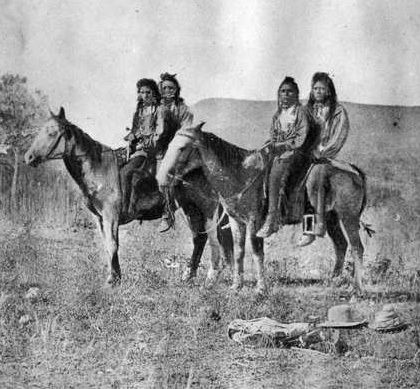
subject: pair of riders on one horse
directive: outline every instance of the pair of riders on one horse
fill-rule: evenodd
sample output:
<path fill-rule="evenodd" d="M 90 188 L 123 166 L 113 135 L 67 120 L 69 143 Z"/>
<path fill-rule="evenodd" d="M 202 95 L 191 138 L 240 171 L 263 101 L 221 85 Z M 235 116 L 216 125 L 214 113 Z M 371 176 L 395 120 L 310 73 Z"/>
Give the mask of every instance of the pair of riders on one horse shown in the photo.
<path fill-rule="evenodd" d="M 184 125 L 192 124 L 193 114 L 180 95 L 181 87 L 175 75 L 165 73 L 160 76 L 159 87 L 153 79 L 140 79 L 137 83 L 138 102 L 130 132 L 124 139 L 129 142 L 129 160 L 122 168 L 120 172 L 123 204 L 123 213 L 131 214 L 135 205 L 136 197 L 133 189 L 134 183 L 133 178 L 137 171 L 154 177 L 156 170 L 157 160 L 162 158 L 176 131 Z M 173 224 L 173 205 L 168 192 L 165 197 L 165 207 L 159 228 L 161 232 L 167 231 Z"/>
<path fill-rule="evenodd" d="M 316 236 L 324 236 L 326 231 L 325 216 L 325 192 L 331 163 L 342 148 L 347 138 L 349 130 L 349 122 L 347 113 L 344 107 L 338 103 L 335 88 L 332 80 L 326 73 L 318 72 L 312 77 L 310 97 L 306 106 L 302 106 L 299 101 L 299 88 L 293 78 L 287 76 L 280 85 L 278 92 L 278 108 L 273 118 L 270 133 L 270 155 L 274 156 L 268 180 L 269 198 L 268 213 L 264 224 L 256 235 L 265 238 L 278 231 L 279 227 L 284 223 L 285 208 L 294 205 L 287 202 L 290 192 L 290 187 L 296 186 L 310 167 L 312 173 L 306 177 L 310 180 L 316 180 L 317 200 L 315 206 L 315 223 L 313 231 L 304 233 L 298 243 L 301 247 L 313 242 Z"/>

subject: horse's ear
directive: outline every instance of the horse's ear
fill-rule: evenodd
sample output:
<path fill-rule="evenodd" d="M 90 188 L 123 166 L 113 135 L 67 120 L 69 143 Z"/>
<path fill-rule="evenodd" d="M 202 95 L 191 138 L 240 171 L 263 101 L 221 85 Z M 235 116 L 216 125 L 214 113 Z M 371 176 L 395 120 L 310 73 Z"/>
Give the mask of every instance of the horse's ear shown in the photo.
<path fill-rule="evenodd" d="M 196 126 L 196 131 L 202 131 L 202 128 L 206 122 L 204 121 L 203 121 Z"/>
<path fill-rule="evenodd" d="M 59 119 L 65 119 L 65 112 L 63 107 L 60 107 L 60 110 L 58 116 Z"/>

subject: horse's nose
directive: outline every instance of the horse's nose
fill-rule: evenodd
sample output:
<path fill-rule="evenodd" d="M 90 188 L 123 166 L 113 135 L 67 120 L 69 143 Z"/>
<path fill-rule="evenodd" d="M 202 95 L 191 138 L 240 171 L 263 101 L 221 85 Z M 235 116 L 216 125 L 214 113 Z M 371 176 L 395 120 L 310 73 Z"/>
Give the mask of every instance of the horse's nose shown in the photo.
<path fill-rule="evenodd" d="M 29 165 L 31 162 L 32 160 L 33 162 L 34 157 L 32 153 L 27 153 L 24 155 L 24 159 L 25 163 Z"/>
<path fill-rule="evenodd" d="M 34 165 L 36 159 L 34 154 L 30 152 L 27 152 L 24 156 L 24 160 L 27 165 Z"/>

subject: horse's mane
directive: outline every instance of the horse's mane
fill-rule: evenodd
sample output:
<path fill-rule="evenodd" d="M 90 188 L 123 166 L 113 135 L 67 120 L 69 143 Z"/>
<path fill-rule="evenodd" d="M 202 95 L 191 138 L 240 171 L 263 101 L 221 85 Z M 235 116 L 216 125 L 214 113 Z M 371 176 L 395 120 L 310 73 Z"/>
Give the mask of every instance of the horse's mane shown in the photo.
<path fill-rule="evenodd" d="M 244 159 L 250 152 L 246 150 L 224 140 L 210 132 L 202 132 L 202 145 L 212 150 L 216 155 L 220 161 L 223 166 L 237 166 L 241 165 Z"/>
<path fill-rule="evenodd" d="M 65 127 L 66 134 L 69 138 L 72 137 L 77 145 L 84 154 L 91 156 L 92 160 L 96 162 L 100 162 L 102 158 L 102 152 L 106 149 L 108 149 L 108 147 L 93 139 L 86 133 L 81 129 L 66 119 L 58 119 L 59 124 Z"/>

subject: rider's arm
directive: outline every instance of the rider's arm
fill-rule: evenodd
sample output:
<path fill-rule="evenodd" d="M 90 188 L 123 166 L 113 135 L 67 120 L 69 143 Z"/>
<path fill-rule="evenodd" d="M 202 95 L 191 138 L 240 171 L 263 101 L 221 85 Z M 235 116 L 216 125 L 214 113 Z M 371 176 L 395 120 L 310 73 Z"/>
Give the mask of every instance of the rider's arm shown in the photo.
<path fill-rule="evenodd" d="M 181 104 L 179 110 L 179 121 L 180 125 L 179 128 L 181 128 L 185 126 L 191 126 L 193 122 L 194 116 L 192 112 L 189 107 L 185 104 Z"/>
<path fill-rule="evenodd" d="M 131 130 L 132 134 L 133 132 L 134 134 L 139 127 L 140 123 L 140 103 L 138 103 L 136 109 L 135 114 L 134 112 L 133 118 Z"/>
<path fill-rule="evenodd" d="M 346 110 L 340 104 L 337 108 L 331 121 L 330 136 L 326 143 L 319 148 L 319 152 L 321 157 L 326 158 L 334 158 L 342 148 L 348 136 L 350 126 L 348 116 Z"/>

